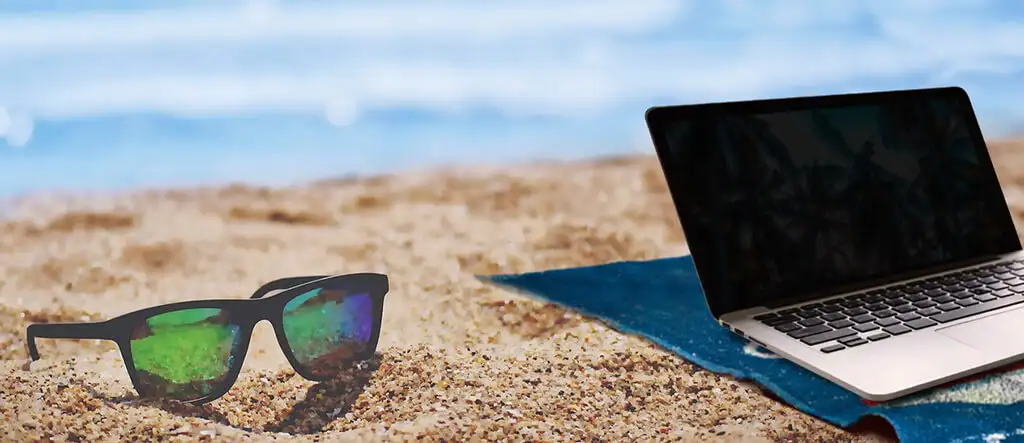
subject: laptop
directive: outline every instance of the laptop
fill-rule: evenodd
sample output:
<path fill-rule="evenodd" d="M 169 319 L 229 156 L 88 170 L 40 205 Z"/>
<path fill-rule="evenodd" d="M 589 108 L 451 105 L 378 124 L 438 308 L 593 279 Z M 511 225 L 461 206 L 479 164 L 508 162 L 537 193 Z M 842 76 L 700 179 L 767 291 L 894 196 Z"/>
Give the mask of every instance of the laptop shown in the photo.
<path fill-rule="evenodd" d="M 950 87 L 650 108 L 645 116 L 711 314 L 727 329 L 871 401 L 885 401 L 1003 365 L 1024 356 L 1024 254 L 968 95 L 962 88 Z"/>

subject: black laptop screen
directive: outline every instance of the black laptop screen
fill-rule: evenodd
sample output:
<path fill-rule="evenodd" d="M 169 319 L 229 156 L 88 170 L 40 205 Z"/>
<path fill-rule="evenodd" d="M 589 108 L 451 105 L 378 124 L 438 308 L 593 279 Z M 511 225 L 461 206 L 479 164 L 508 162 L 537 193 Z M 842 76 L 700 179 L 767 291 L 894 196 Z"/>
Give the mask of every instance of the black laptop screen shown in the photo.
<path fill-rule="evenodd" d="M 800 298 L 885 277 L 1020 249 L 1020 245 L 967 96 L 952 90 L 799 101 L 713 107 L 663 117 L 652 127 L 661 158 L 699 274 L 713 312 L 718 315 L 783 299 Z"/>

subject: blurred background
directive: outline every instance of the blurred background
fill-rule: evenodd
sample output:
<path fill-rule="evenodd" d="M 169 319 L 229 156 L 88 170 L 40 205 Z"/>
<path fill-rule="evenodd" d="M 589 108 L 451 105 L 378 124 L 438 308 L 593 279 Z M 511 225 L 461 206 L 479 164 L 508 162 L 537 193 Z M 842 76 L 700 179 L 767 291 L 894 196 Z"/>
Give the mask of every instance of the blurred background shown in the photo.
<path fill-rule="evenodd" d="M 403 171 L 452 164 L 508 163 L 540 159 L 568 159 L 651 151 L 642 112 L 652 105 L 960 84 L 971 94 L 988 138 L 1011 136 L 1024 127 L 1024 5 L 1020 0 L 865 0 L 718 0 L 586 0 L 448 1 L 180 0 L 169 2 L 126 0 L 3 0 L 0 9 L 0 198 L 57 190 L 103 191 L 133 188 L 242 182 L 275 185 L 321 178 Z"/>

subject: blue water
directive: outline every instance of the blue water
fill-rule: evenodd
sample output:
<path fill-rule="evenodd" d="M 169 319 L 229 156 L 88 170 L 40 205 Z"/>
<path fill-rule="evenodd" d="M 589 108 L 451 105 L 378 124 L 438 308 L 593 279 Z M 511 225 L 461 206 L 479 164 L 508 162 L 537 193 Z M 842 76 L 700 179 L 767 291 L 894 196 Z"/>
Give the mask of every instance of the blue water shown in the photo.
<path fill-rule="evenodd" d="M 569 160 L 638 152 L 653 153 L 643 120 L 643 107 L 637 106 L 629 112 L 577 119 L 547 117 L 509 118 L 484 110 L 458 115 L 442 115 L 416 111 L 371 112 L 350 127 L 334 127 L 319 115 L 284 114 L 237 117 L 181 118 L 155 114 L 135 114 L 36 122 L 30 145 L 20 148 L 7 147 L 0 138 L 0 198 L 44 191 L 100 191 L 150 187 L 229 183 L 284 185 L 324 178 L 396 172 L 455 164 L 507 164 L 546 159 Z M 1000 125 L 996 114 L 986 128 L 990 134 L 1002 134 L 1017 126 L 1014 121 Z"/>
<path fill-rule="evenodd" d="M 631 119 L 610 122 L 570 121 L 541 118 L 501 119 L 483 111 L 469 115 L 440 116 L 411 111 L 370 113 L 351 127 L 334 127 L 318 115 L 269 115 L 192 119 L 150 114 L 100 117 L 53 122 L 37 122 L 31 144 L 22 148 L 4 147 L 0 140 L 0 161 L 6 173 L 0 175 L 0 197 L 50 190 L 118 190 L 130 188 L 237 182 L 278 185 L 324 178 L 394 172 L 454 164 L 501 164 L 543 159 L 576 159 L 628 152 L 631 146 L 644 145 L 642 111 Z"/>

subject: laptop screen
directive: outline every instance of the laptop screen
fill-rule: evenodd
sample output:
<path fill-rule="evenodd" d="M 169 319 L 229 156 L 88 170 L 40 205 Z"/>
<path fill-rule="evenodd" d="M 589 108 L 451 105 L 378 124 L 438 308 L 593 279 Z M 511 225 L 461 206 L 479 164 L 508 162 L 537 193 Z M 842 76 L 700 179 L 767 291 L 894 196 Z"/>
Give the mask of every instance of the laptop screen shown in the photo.
<path fill-rule="evenodd" d="M 650 112 L 648 119 L 709 305 L 716 315 L 779 301 L 818 297 L 830 291 L 853 289 L 885 278 L 1021 249 L 1015 230 L 966 93 L 956 87 L 941 89 L 669 108 Z"/>

